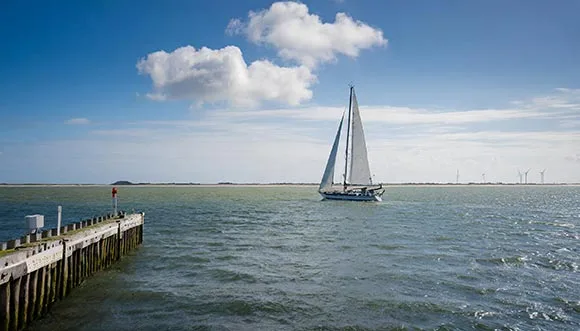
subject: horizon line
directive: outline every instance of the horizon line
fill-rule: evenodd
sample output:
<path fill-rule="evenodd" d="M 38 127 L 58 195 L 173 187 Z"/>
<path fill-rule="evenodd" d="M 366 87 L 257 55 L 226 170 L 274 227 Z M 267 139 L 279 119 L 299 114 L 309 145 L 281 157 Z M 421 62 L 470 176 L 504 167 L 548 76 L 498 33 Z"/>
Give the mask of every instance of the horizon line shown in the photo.
<path fill-rule="evenodd" d="M 262 185 L 306 185 L 311 186 L 321 184 L 317 182 L 230 182 L 228 181 L 220 182 L 141 182 L 133 183 L 124 181 L 124 183 L 120 183 L 116 182 L 112 183 L 46 183 L 24 182 L 19 183 L 1 182 L 0 186 L 159 186 L 164 185 L 187 186 L 206 186 L 211 185 L 216 186 L 239 185 L 257 186 Z M 523 186 L 528 185 L 544 186 L 553 185 L 580 185 L 580 182 L 564 182 L 542 183 L 492 182 L 465 182 L 461 183 L 451 182 L 381 182 L 376 184 L 395 186 L 400 185 L 451 185 L 455 186 L 470 185 L 479 185 L 483 186 L 488 185 L 509 185 L 514 186 L 519 185 Z"/>

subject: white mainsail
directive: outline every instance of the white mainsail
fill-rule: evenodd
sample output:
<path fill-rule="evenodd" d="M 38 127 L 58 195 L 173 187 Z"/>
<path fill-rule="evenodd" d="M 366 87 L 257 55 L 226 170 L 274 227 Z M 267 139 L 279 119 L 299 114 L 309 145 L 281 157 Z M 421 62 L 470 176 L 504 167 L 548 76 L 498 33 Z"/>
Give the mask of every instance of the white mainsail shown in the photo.
<path fill-rule="evenodd" d="M 335 138 L 325 169 L 319 188 L 321 190 L 327 189 L 331 187 L 333 183 L 334 174 L 335 170 L 336 156 L 338 149 L 344 116 L 344 113 L 343 113 Z"/>
<path fill-rule="evenodd" d="M 349 183 L 352 185 L 372 185 L 372 180 L 370 171 L 365 138 L 357 100 L 353 89 L 352 94 L 352 134 L 351 136 L 352 144 L 350 164 L 350 170 Z"/>

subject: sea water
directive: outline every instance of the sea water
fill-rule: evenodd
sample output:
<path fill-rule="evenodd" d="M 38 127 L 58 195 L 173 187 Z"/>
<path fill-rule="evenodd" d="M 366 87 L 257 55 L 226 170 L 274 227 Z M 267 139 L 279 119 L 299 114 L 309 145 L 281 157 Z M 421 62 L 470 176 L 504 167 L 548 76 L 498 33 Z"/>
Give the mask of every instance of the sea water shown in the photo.
<path fill-rule="evenodd" d="M 431 330 L 580 330 L 580 186 L 519 186 L 387 187 L 383 203 L 321 201 L 314 187 L 121 187 L 119 191 L 119 209 L 145 212 L 144 244 L 109 269 L 99 273 L 72 291 L 66 299 L 53 305 L 49 314 L 31 325 L 30 330 Z M 43 213 L 47 227 L 55 227 L 57 205 L 62 205 L 64 223 L 111 212 L 110 187 L 0 187 L 0 241 L 16 238 L 24 233 L 24 215 Z"/>

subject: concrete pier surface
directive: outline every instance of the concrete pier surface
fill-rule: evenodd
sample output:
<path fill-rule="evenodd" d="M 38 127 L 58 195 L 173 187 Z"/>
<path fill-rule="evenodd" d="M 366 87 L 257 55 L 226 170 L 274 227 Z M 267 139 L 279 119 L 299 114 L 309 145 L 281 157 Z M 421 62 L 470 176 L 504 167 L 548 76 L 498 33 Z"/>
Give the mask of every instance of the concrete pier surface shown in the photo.
<path fill-rule="evenodd" d="M 96 272 L 106 268 L 143 242 L 144 213 L 126 214 L 120 212 L 116 215 L 110 214 L 62 226 L 59 235 L 57 229 L 53 229 L 34 234 L 29 234 L 0 245 L 0 331 L 9 330 L 20 330 L 26 327 L 29 322 L 45 314 L 53 303 L 64 298 L 70 291 Z"/>

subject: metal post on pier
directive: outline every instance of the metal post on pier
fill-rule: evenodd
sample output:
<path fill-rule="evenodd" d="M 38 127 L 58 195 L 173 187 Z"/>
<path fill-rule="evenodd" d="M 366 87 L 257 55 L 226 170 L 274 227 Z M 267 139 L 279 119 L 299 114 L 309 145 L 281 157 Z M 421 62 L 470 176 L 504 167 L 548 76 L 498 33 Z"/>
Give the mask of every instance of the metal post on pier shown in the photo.
<path fill-rule="evenodd" d="M 114 187 L 112 189 L 113 208 L 113 213 L 116 217 L 117 213 L 118 200 L 117 195 L 117 189 L 118 188 Z"/>
<path fill-rule="evenodd" d="M 59 205 L 58 208 L 57 226 L 57 236 L 60 236 L 61 223 L 62 215 L 62 206 Z"/>

